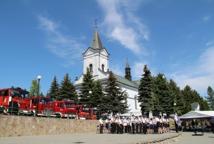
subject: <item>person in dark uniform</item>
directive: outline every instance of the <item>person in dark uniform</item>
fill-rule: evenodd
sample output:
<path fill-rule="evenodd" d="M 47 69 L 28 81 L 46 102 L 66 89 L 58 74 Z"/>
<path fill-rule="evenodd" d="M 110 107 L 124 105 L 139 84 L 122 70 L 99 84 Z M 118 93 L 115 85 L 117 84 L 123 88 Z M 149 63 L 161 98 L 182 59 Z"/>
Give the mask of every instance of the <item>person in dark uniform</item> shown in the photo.
<path fill-rule="evenodd" d="M 146 119 L 147 118 L 143 117 L 143 133 L 146 134 L 147 132 L 147 126 Z"/>
<path fill-rule="evenodd" d="M 100 127 L 100 134 L 103 134 L 104 123 L 102 119 L 102 118 L 99 119 Z"/>
<path fill-rule="evenodd" d="M 131 126 L 132 132 L 134 135 L 135 131 L 135 121 L 134 114 L 131 118 Z"/>
<path fill-rule="evenodd" d="M 113 116 L 110 121 L 111 128 L 111 132 L 113 135 L 116 131 L 115 117 Z"/>

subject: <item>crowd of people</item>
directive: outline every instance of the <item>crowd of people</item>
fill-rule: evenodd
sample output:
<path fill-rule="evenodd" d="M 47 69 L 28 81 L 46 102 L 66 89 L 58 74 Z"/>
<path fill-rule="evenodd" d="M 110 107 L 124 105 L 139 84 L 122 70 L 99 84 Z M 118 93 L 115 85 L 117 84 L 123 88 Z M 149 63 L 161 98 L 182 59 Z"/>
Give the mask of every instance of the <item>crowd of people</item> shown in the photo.
<path fill-rule="evenodd" d="M 107 118 L 100 118 L 99 121 L 99 133 L 103 133 L 120 134 L 126 133 L 135 134 L 151 134 L 155 133 L 159 134 L 169 132 L 169 119 L 166 117 L 156 117 L 150 118 L 142 116 L 135 116 L 133 115 L 129 117 L 114 116 Z"/>

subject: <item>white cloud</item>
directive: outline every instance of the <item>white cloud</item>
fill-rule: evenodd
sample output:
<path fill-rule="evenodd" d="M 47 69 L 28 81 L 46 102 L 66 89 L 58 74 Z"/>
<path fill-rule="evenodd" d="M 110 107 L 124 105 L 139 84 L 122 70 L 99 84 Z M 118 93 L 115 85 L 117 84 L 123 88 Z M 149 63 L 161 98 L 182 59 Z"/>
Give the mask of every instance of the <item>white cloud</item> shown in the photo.
<path fill-rule="evenodd" d="M 196 64 L 196 65 L 189 66 L 171 75 L 172 78 L 176 80 L 179 85 L 183 88 L 185 85 L 189 85 L 198 91 L 203 94 L 206 94 L 206 90 L 209 85 L 214 86 L 214 46 L 211 46 L 205 49 L 205 50 L 200 56 Z"/>
<path fill-rule="evenodd" d="M 70 36 L 66 35 L 61 31 L 60 30 L 60 25 L 47 17 L 39 15 L 38 17 L 40 28 L 45 32 L 46 36 L 47 47 L 50 51 L 51 52 L 60 58 L 61 58 L 65 61 L 65 65 L 70 65 L 74 63 L 77 60 L 81 58 L 81 54 L 83 50 L 85 47 L 83 44 Z"/>
<path fill-rule="evenodd" d="M 132 51 L 137 54 L 138 54 L 142 51 L 143 51 L 145 55 L 145 49 L 142 43 L 143 40 L 149 40 L 149 32 L 147 27 L 142 22 L 139 17 L 137 17 L 134 13 L 134 9 L 137 9 L 136 3 L 130 0 L 122 1 L 124 0 L 97 0 L 99 4 L 104 12 L 105 16 L 104 20 L 103 25 L 106 29 L 106 33 L 109 38 L 118 42 L 126 48 L 130 49 Z M 139 0 L 138 3 L 139 5 Z"/>

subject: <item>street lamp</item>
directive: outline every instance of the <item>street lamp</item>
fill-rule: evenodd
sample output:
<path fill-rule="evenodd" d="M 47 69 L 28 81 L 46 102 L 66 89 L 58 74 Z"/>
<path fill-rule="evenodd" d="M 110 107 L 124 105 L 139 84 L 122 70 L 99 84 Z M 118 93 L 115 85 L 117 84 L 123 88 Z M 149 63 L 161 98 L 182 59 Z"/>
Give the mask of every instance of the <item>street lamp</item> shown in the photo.
<path fill-rule="evenodd" d="M 43 76 L 39 75 L 37 77 L 38 85 L 38 89 L 37 93 L 38 91 L 37 97 L 38 97 L 37 110 L 37 115 L 38 113 L 40 100 L 39 93 L 40 95 L 40 81 L 42 77 Z"/>
<path fill-rule="evenodd" d="M 39 75 L 37 76 L 38 86 L 38 92 L 37 96 L 39 96 L 40 92 L 40 81 L 42 77 L 43 76 Z"/>

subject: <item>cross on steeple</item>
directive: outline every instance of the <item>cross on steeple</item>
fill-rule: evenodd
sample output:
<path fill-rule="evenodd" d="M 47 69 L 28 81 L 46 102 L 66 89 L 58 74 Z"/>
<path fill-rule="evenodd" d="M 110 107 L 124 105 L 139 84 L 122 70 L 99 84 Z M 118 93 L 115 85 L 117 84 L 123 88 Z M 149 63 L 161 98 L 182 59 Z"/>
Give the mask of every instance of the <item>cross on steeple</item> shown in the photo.
<path fill-rule="evenodd" d="M 97 23 L 98 19 L 96 17 L 94 20 L 94 30 L 97 31 L 98 29 L 98 23 L 97 25 L 98 21 Z"/>

